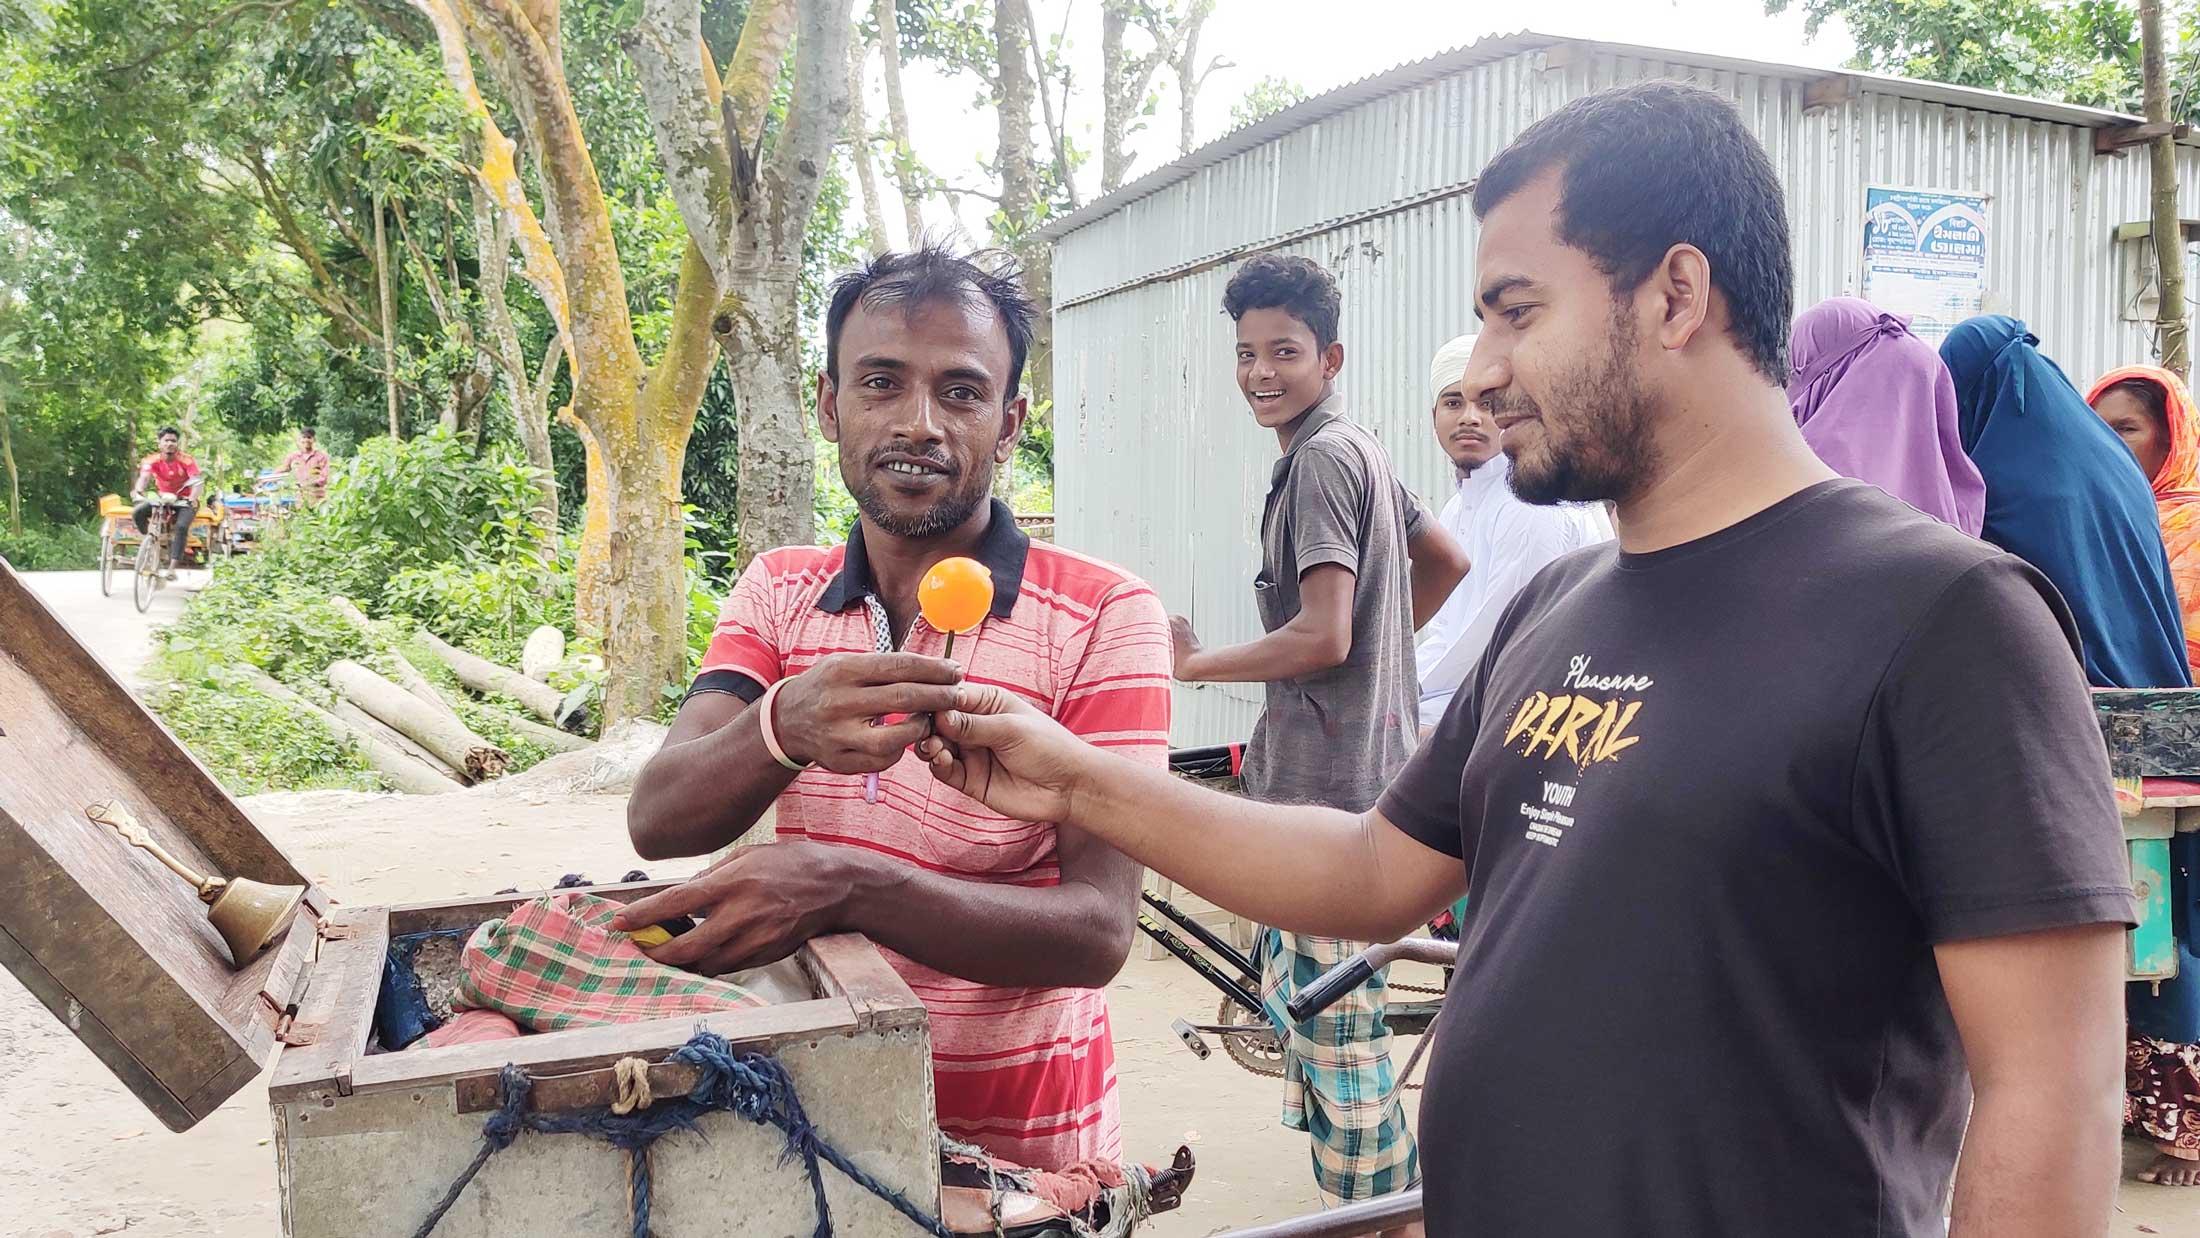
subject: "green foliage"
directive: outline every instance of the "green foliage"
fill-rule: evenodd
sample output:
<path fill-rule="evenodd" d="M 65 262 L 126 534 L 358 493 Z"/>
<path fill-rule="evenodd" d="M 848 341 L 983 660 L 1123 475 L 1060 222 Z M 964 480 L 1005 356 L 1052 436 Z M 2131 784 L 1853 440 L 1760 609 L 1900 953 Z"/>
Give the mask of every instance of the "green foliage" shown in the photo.
<path fill-rule="evenodd" d="M 533 472 L 515 452 L 499 446 L 477 459 L 469 447 L 439 429 L 403 443 L 378 438 L 363 445 L 359 455 L 336 471 L 326 503 L 291 520 L 283 543 L 269 552 L 304 566 L 324 584 L 376 613 L 403 572 L 454 563 L 470 566 L 511 562 L 532 551 Z"/>
<path fill-rule="evenodd" d="M 227 790 L 236 795 L 325 788 L 373 790 L 383 786 L 348 743 L 334 737 L 320 720 L 290 703 L 263 695 L 240 676 L 216 672 L 203 678 L 167 683 L 154 698 L 154 705 L 168 725 L 217 776 Z"/>
<path fill-rule="evenodd" d="M 98 563 L 99 537 L 90 527 L 81 525 L 45 526 L 27 523 L 20 535 L 9 533 L 4 521 L 0 519 L 0 558 L 4 558 L 18 571 L 67 571 L 96 569 Z"/>
<path fill-rule="evenodd" d="M 1271 75 L 1257 81 L 1231 109 L 1231 129 L 1243 128 L 1281 112 L 1305 100 L 1308 96 L 1302 87 L 1287 77 Z"/>
<path fill-rule="evenodd" d="M 388 612 L 409 618 L 446 640 L 507 666 L 517 665 L 528 634 L 546 624 L 568 633 L 574 629 L 574 568 L 568 556 L 549 574 L 532 558 L 517 558 L 474 564 L 454 561 L 400 572 L 382 598 Z"/>
<path fill-rule="evenodd" d="M 1811 36 L 1829 19 L 1841 19 L 1857 47 L 1853 67 L 2135 113 L 2140 112 L 2140 47 L 2136 7 L 2118 0 L 1766 0 L 1768 15 L 1800 7 Z M 2200 7 L 2165 5 L 2165 25 L 2185 28 L 2185 50 L 2172 63 L 2172 116 L 2200 121 L 2200 43 L 2195 37 Z"/>
<path fill-rule="evenodd" d="M 330 663 L 339 659 L 372 662 L 383 649 L 351 625 L 331 605 L 328 585 L 298 573 L 298 561 L 273 549 L 237 560 L 191 601 L 180 619 L 163 633 L 161 667 L 179 679 L 214 681 L 224 666 L 247 662 L 286 683 L 318 695 L 324 691 L 320 681 Z"/>

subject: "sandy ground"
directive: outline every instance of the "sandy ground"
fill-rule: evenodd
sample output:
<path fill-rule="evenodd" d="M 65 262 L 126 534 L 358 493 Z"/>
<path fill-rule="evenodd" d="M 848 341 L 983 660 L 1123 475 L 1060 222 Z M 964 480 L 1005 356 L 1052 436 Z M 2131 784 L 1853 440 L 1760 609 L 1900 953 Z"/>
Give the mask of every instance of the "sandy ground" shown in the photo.
<path fill-rule="evenodd" d="M 0 1147 L 0 1235 L 63 1238 L 113 1234 L 276 1238 L 280 1230 L 264 1083 L 251 1086 L 189 1133 L 168 1133 L 9 974 L 0 975 Z M 505 887 L 548 885 L 568 871 L 610 880 L 637 866 L 659 877 L 680 877 L 696 864 L 640 864 L 625 844 L 623 797 L 512 788 L 501 794 L 470 793 L 424 798 L 327 793 L 257 797 L 245 805 L 268 833 L 343 903 L 373 904 L 480 895 Z M 1180 1142 L 1194 1147 L 1201 1168 L 1186 1206 L 1141 1232 L 1187 1238 L 1305 1212 L 1316 1206 L 1302 1138 L 1275 1125 L 1279 1084 L 1247 1074 L 1217 1055 L 1199 1062 L 1170 1033 L 1171 1018 L 1210 1022 L 1218 996 L 1187 969 L 1169 959 L 1146 962 L 1140 950 L 1111 989 L 1128 1145 L 1140 1159 L 1161 1160 Z M 124 598 L 102 599 L 89 573 L 34 578 L 33 584 L 111 667 L 131 674 L 149 649 L 146 620 Z M 2126 1183 L 2113 1234 L 2200 1237 L 2200 1193 Z M 172 617 L 183 591 L 171 588 L 155 603 Z"/>

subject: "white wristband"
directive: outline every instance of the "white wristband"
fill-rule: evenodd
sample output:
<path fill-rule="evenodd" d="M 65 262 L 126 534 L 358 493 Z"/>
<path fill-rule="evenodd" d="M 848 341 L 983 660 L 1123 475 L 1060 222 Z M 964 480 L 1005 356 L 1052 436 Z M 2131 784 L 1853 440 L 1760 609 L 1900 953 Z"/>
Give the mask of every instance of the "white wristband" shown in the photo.
<path fill-rule="evenodd" d="M 797 762 L 788 756 L 776 736 L 774 726 L 774 713 L 777 695 L 789 680 L 782 678 L 770 685 L 758 702 L 760 731 L 765 747 L 776 762 L 790 771 L 801 772 L 810 768 L 815 762 Z"/>

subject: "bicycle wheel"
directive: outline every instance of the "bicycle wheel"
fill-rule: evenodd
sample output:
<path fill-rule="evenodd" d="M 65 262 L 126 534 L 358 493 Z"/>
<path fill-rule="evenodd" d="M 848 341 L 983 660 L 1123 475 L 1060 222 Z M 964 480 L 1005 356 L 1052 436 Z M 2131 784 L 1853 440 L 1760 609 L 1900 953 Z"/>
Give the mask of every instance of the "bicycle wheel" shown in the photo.
<path fill-rule="evenodd" d="M 112 581 L 116 549 L 114 532 L 111 525 L 102 530 L 100 549 L 100 587 L 103 596 L 112 596 Z"/>
<path fill-rule="evenodd" d="M 161 547 L 164 543 L 165 535 L 156 525 L 151 525 L 141 543 L 134 567 L 133 586 L 133 598 L 136 609 L 141 613 L 148 611 L 154 593 L 159 583 L 162 556 Z"/>

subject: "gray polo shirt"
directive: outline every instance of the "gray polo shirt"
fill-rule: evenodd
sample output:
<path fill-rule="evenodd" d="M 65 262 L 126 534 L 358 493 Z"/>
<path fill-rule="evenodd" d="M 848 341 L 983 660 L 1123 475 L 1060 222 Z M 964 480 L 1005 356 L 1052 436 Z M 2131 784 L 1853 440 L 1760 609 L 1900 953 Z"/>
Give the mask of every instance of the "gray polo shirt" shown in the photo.
<path fill-rule="evenodd" d="M 1334 394 L 1310 412 L 1290 448 L 1275 465 L 1262 519 L 1263 567 L 1254 587 L 1263 628 L 1273 633 L 1300 612 L 1300 577 L 1318 565 L 1339 564 L 1354 573 L 1351 651 L 1344 664 L 1305 677 L 1267 682 L 1264 712 L 1248 744 L 1243 771 L 1246 794 L 1268 802 L 1321 804 L 1355 812 L 1369 809 L 1409 756 L 1417 739 L 1417 688 L 1408 543 L 1431 517 L 1422 503 L 1396 479 L 1384 449 L 1370 433 L 1345 418 Z"/>

